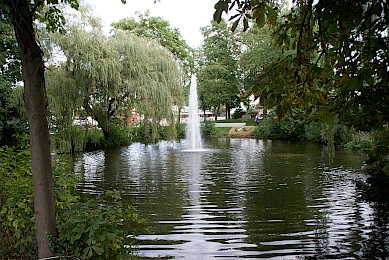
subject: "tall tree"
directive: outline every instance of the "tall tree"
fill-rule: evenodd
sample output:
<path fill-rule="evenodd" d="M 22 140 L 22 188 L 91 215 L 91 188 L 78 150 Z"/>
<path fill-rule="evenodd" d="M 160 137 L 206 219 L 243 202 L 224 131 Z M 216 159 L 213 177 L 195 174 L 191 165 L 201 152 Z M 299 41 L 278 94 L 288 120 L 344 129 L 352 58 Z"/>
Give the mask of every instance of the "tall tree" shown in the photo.
<path fill-rule="evenodd" d="M 20 57 L 22 65 L 22 73 L 24 84 L 24 98 L 30 134 L 30 145 L 31 149 L 35 215 L 36 221 L 36 234 L 39 258 L 44 258 L 53 256 L 53 252 L 49 249 L 49 243 L 47 235 L 57 235 L 55 221 L 55 203 L 53 189 L 53 185 L 51 164 L 50 143 L 47 118 L 47 100 L 45 92 L 44 63 L 41 49 L 36 39 L 34 24 L 35 19 L 45 22 L 48 29 L 53 31 L 61 27 L 65 21 L 62 19 L 61 13 L 57 6 L 58 1 L 43 1 L 39 0 L 35 1 L 19 0 L 1 0 L 1 15 L 7 17 L 11 22 L 13 26 L 18 44 Z M 77 8 L 78 4 L 76 0 L 64 0 L 63 3 L 69 3 L 72 7 Z"/>
<path fill-rule="evenodd" d="M 264 116 L 266 117 L 267 112 L 266 111 L 267 106 L 266 101 L 268 93 L 269 92 L 263 91 L 268 84 L 259 80 L 258 75 L 259 75 L 270 66 L 287 54 L 281 47 L 275 44 L 272 36 L 273 28 L 269 26 L 265 26 L 261 28 L 255 27 L 251 27 L 246 33 L 242 33 L 240 38 L 241 38 L 243 46 L 243 50 L 239 58 L 238 64 L 241 72 L 244 87 L 244 91 L 241 96 L 241 98 L 248 98 L 252 93 L 255 99 L 260 98 L 260 103 L 264 108 Z"/>
<path fill-rule="evenodd" d="M 217 115 L 221 106 L 226 105 L 227 111 L 235 102 L 235 98 L 239 93 L 239 83 L 237 79 L 237 60 L 238 46 L 233 34 L 228 29 L 227 23 L 223 21 L 219 24 L 212 22 L 211 26 L 200 28 L 204 37 L 204 42 L 202 48 L 203 53 L 199 62 L 200 66 L 198 74 L 198 82 L 199 98 L 201 102 L 205 102 L 201 105 L 207 104 L 213 108 L 216 116 Z"/>

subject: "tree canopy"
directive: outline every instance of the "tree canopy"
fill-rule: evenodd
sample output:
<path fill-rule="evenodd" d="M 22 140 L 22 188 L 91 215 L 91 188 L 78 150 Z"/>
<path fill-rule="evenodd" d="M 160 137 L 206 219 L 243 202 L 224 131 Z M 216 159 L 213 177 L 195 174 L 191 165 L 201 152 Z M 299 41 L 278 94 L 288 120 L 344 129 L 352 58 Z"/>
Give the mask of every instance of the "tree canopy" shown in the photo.
<path fill-rule="evenodd" d="M 52 109 L 56 117 L 60 117 L 65 112 L 64 108 L 72 108 L 73 113 L 85 109 L 85 113 L 97 120 L 105 135 L 109 137 L 109 122 L 112 117 L 118 117 L 128 114 L 131 109 L 136 108 L 139 113 L 158 122 L 163 118 L 172 119 L 172 105 L 182 105 L 182 73 L 170 52 L 155 42 L 143 39 L 125 31 L 116 31 L 113 35 L 108 37 L 103 35 L 100 30 L 85 30 L 76 26 L 72 26 L 67 29 L 68 33 L 55 36 L 55 40 L 63 51 L 67 59 L 66 63 L 59 69 L 47 72 L 48 87 L 52 102 Z"/>
<path fill-rule="evenodd" d="M 190 74 L 193 73 L 194 65 L 193 50 L 190 48 L 182 37 L 178 28 L 172 28 L 169 22 L 160 17 L 149 16 L 151 15 L 148 11 L 144 13 L 138 13 L 136 18 L 129 17 L 113 23 L 112 26 L 117 29 L 128 31 L 138 36 L 157 41 L 160 44 L 171 52 L 182 68 L 186 76 L 186 81 L 190 80 Z"/>
<path fill-rule="evenodd" d="M 0 145 L 12 145 L 16 141 L 13 135 L 17 134 L 24 133 L 26 128 L 24 118 L 19 112 L 19 110 L 13 94 L 13 90 L 22 79 L 21 72 L 21 64 L 18 49 L 18 45 L 15 38 L 13 29 L 10 23 L 4 17 L 0 17 Z"/>
<path fill-rule="evenodd" d="M 239 50 L 239 46 L 235 40 L 234 35 L 231 35 L 228 30 L 227 23 L 223 21 L 219 24 L 214 22 L 209 26 L 202 28 L 201 30 L 204 37 L 204 42 L 202 46 L 202 51 L 201 58 L 199 62 L 198 81 L 198 90 L 200 103 L 203 109 L 213 109 L 216 115 L 221 107 L 222 106 L 226 105 L 227 109 L 235 106 L 236 100 L 239 93 L 240 87 L 237 75 L 237 62 Z"/>
<path fill-rule="evenodd" d="M 308 110 L 315 108 L 321 109 L 324 120 L 328 122 L 334 122 L 334 118 L 338 118 L 349 125 L 361 130 L 376 130 L 382 133 L 377 135 L 381 141 L 389 139 L 381 136 L 388 136 L 387 126 L 389 121 L 389 99 L 388 78 L 389 66 L 388 43 L 389 9 L 386 1 L 371 0 L 353 1 L 299 0 L 295 1 L 291 12 L 281 15 L 277 6 L 272 1 L 238 0 L 219 0 L 215 6 L 214 20 L 220 21 L 223 12 L 228 12 L 234 9 L 238 10 L 238 15 L 231 17 L 234 22 L 232 29 L 236 29 L 236 24 L 242 23 L 246 30 L 253 21 L 261 28 L 267 23 L 277 26 L 274 36 L 277 43 L 285 48 L 293 51 L 293 53 L 268 66 L 266 70 L 258 74 L 258 83 L 266 87 L 261 90 L 271 94 L 267 96 L 270 102 L 276 105 L 278 114 L 292 113 L 296 107 Z M 379 154 L 389 154 L 388 142 L 379 147 L 387 147 Z M 384 157 L 376 153 L 376 157 Z M 381 164 L 378 168 L 385 167 Z"/>

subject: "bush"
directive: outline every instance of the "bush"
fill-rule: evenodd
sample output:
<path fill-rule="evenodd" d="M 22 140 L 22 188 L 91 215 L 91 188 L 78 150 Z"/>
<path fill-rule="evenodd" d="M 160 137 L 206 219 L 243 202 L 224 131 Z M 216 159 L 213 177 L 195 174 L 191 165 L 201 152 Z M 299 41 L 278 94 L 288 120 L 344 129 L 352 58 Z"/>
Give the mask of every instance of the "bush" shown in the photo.
<path fill-rule="evenodd" d="M 0 258 L 4 259 L 7 254 L 12 253 L 18 253 L 27 258 L 35 253 L 35 231 L 33 209 L 33 200 L 32 179 L 30 163 L 30 155 L 28 150 L 19 148 L 13 148 L 5 146 L 0 148 L 0 177 L 2 181 L 0 183 Z"/>
<path fill-rule="evenodd" d="M 82 126 L 75 125 L 60 130 L 56 133 L 52 135 L 52 148 L 59 153 L 74 153 L 81 152 L 85 150 L 86 128 Z"/>
<path fill-rule="evenodd" d="M 86 134 L 84 142 L 85 142 L 85 151 L 90 151 L 104 148 L 105 144 L 104 134 L 103 133 L 101 129 L 95 128 L 91 128 L 93 129 L 87 129 L 85 133 Z"/>
<path fill-rule="evenodd" d="M 307 124 L 304 125 L 305 134 L 305 138 L 307 141 L 316 142 L 320 142 L 321 140 L 321 136 L 322 126 L 320 122 L 316 121 L 312 121 Z"/>
<path fill-rule="evenodd" d="M 212 132 L 215 127 L 215 121 L 209 120 L 205 120 L 201 122 L 201 131 L 204 137 L 205 136 L 210 136 Z"/>
<path fill-rule="evenodd" d="M 237 119 L 243 117 L 241 116 L 245 113 L 244 110 L 240 107 L 236 109 L 235 110 L 231 116 L 233 119 Z"/>
<path fill-rule="evenodd" d="M 50 239 L 52 248 L 56 253 L 66 257 L 70 256 L 82 259 L 128 259 L 131 255 L 133 249 L 134 243 L 128 236 L 128 234 L 134 234 L 140 231 L 144 221 L 135 214 L 130 206 L 126 207 L 122 204 L 120 195 L 116 192 L 108 191 L 96 202 L 95 199 L 84 202 L 76 202 L 70 207 L 61 211 L 59 215 L 58 225 L 57 226 L 59 234 L 58 238 L 52 237 Z"/>
<path fill-rule="evenodd" d="M 70 163 L 57 158 L 53 160 L 54 190 L 56 199 L 57 226 L 59 233 L 58 238 L 51 238 L 53 248 L 63 256 L 75 256 L 81 259 L 96 259 L 100 258 L 109 259 L 117 258 L 130 253 L 132 241 L 127 239 L 127 235 L 137 231 L 134 227 L 143 226 L 143 221 L 134 213 L 132 209 L 123 205 L 119 196 L 113 192 L 108 192 L 104 198 L 97 203 L 95 199 L 82 202 L 76 190 L 78 181 L 77 177 L 70 169 Z M 0 259 L 15 258 L 36 258 L 35 226 L 33 204 L 33 196 L 30 154 L 26 147 L 16 148 L 12 147 L 0 147 L 0 154 L 0 205 Z"/>
<path fill-rule="evenodd" d="M 111 124 L 109 127 L 109 135 L 106 141 L 106 146 L 111 147 L 128 145 L 129 144 L 133 141 L 133 136 L 132 129 L 134 129 L 130 126 L 127 126 L 123 124 Z"/>
<path fill-rule="evenodd" d="M 279 124 L 277 124 L 276 120 L 272 118 L 269 118 L 265 120 L 262 120 L 259 124 L 254 130 L 253 135 L 258 138 L 281 138 L 283 137 L 283 133 L 281 128 Z"/>
<path fill-rule="evenodd" d="M 346 143 L 345 143 L 344 147 L 351 150 L 360 150 L 367 151 L 371 150 L 373 143 L 373 142 L 372 138 L 370 134 L 365 132 L 357 132 L 353 134 L 352 133 L 351 140 Z"/>

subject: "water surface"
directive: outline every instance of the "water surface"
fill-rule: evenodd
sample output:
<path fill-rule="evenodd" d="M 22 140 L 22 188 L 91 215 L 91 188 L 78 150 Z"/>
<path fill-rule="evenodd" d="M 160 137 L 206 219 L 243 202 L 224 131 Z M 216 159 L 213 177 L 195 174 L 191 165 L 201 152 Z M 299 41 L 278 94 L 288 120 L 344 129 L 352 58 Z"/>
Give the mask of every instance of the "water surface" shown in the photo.
<path fill-rule="evenodd" d="M 138 254 L 144 258 L 220 259 L 251 258 L 293 259 L 314 258 L 363 259 L 385 256 L 385 247 L 389 243 L 384 239 L 377 242 L 378 232 L 387 232 L 389 224 L 378 219 L 372 207 L 361 199 L 355 181 L 365 178 L 359 171 L 364 155 L 345 152 L 338 153 L 333 163 L 329 165 L 322 153 L 322 148 L 316 144 L 248 139 L 213 139 L 206 142 L 203 150 L 195 152 L 185 151 L 185 142 L 172 142 L 164 141 L 151 145 L 135 143 L 127 147 L 84 154 L 77 159 L 75 171 L 82 175 L 81 191 L 89 193 L 99 193 L 107 189 L 118 189 L 126 201 L 136 207 L 139 214 L 148 220 L 152 234 L 143 234 L 138 236 L 140 243 Z"/>

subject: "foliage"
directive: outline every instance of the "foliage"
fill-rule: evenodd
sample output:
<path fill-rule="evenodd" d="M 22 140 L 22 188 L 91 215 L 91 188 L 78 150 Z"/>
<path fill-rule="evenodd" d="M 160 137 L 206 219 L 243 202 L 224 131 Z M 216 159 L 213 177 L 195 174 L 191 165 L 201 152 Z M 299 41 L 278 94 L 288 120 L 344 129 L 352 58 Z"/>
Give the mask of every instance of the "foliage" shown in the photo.
<path fill-rule="evenodd" d="M 74 125 L 63 129 L 58 130 L 57 132 L 51 135 L 52 145 L 52 149 L 59 153 L 77 153 L 89 150 L 94 150 L 102 148 L 105 146 L 105 142 L 103 134 L 101 130 L 94 128 L 90 129 L 86 127 Z"/>
<path fill-rule="evenodd" d="M 308 117 L 297 117 L 285 116 L 279 119 L 273 118 L 269 118 L 266 120 L 261 120 L 254 131 L 254 135 L 258 138 L 294 139 L 326 144 L 327 146 L 328 138 L 324 135 L 329 132 L 326 125 L 316 117 L 312 115 Z M 342 146 L 350 149 L 359 150 L 371 150 L 372 138 L 367 134 L 357 132 L 355 129 L 346 127 L 342 122 L 336 121 L 332 127 L 334 132 L 332 134 L 333 146 Z M 328 150 L 327 153 L 334 152 Z"/>
<path fill-rule="evenodd" d="M 122 124 L 119 119 L 115 120 L 120 122 L 117 122 L 116 122 L 112 120 L 111 119 L 109 129 L 110 133 L 109 138 L 105 140 L 106 142 L 106 146 L 109 147 L 121 146 L 130 144 L 133 140 L 132 141 L 133 137 L 132 130 L 133 132 L 133 127 Z"/>
<path fill-rule="evenodd" d="M 277 123 L 275 119 L 271 118 L 271 120 L 269 117 L 269 119 L 261 121 L 255 129 L 253 133 L 257 138 L 280 138 L 285 137 L 280 127 Z"/>
<path fill-rule="evenodd" d="M 238 0 L 219 0 L 215 5 L 215 11 L 213 17 L 215 21 L 219 22 L 223 19 L 221 18 L 223 12 L 227 13 L 235 7 L 237 8 L 237 14 L 234 14 L 230 19 L 235 20 L 232 25 L 232 30 L 235 30 L 238 26 L 239 22 L 243 24 L 243 31 L 247 30 L 249 27 L 249 21 L 253 19 L 259 28 L 263 27 L 266 22 L 275 25 L 277 21 L 277 13 L 278 7 L 273 5 L 273 1 L 266 0 L 264 1 Z"/>
<path fill-rule="evenodd" d="M 47 77 L 49 94 L 59 92 L 63 98 L 52 97 L 52 104 L 49 108 L 55 111 L 55 115 L 62 115 L 64 108 L 63 103 L 69 104 L 65 110 L 68 114 L 78 112 L 91 116 L 98 122 L 104 133 L 106 140 L 110 139 L 110 117 L 121 117 L 125 118 L 131 109 L 136 108 L 137 112 L 144 115 L 146 122 L 149 117 L 158 122 L 163 118 L 172 121 L 173 116 L 171 108 L 174 104 L 181 105 L 183 101 L 181 79 L 182 74 L 177 64 L 168 51 L 154 42 L 150 42 L 123 31 L 117 31 L 109 38 L 103 35 L 96 27 L 89 31 L 75 26 L 69 26 L 67 35 L 54 35 L 53 38 L 62 50 L 67 58 L 67 62 L 57 70 L 54 70 L 50 73 L 59 73 L 58 76 Z M 67 79 L 58 81 L 57 78 Z"/>
<path fill-rule="evenodd" d="M 228 109 L 236 106 L 237 97 L 239 94 L 239 86 L 237 76 L 237 55 L 239 51 L 237 43 L 234 38 L 234 36 L 228 31 L 227 24 L 224 20 L 221 24 L 217 24 L 213 22 L 211 26 L 200 28 L 205 39 L 202 48 L 203 53 L 201 55 L 199 62 L 200 67 L 197 74 L 198 82 L 198 94 L 201 108 L 204 110 L 212 108 L 216 116 L 218 114 L 220 107 L 226 105 Z"/>
<path fill-rule="evenodd" d="M 131 257 L 131 253 L 134 245 L 130 238 L 128 238 L 128 234 L 135 234 L 140 231 L 140 227 L 145 221 L 135 214 L 130 206 L 126 207 L 122 204 L 120 195 L 116 192 L 108 191 L 96 202 L 93 198 L 85 202 L 80 202 L 76 203 L 71 207 L 60 212 L 58 228 L 59 234 L 58 238 L 51 237 L 51 245 L 54 251 L 65 257 L 75 257 L 81 259 L 127 259 Z"/>
<path fill-rule="evenodd" d="M 378 131 L 374 131 L 372 134 L 373 138 L 373 146 L 370 155 L 369 163 L 370 163 L 369 167 L 370 171 L 378 173 L 384 173 L 389 174 L 389 128 L 387 127 L 382 130 Z"/>
<path fill-rule="evenodd" d="M 229 132 L 231 128 L 229 127 L 214 127 L 210 133 L 209 136 L 214 137 L 225 137 L 229 135 Z"/>
<path fill-rule="evenodd" d="M 245 113 L 243 109 L 241 107 L 237 107 L 239 108 L 235 109 L 232 115 L 232 118 L 235 119 L 241 118 L 244 113 Z"/>
<path fill-rule="evenodd" d="M 126 238 L 128 234 L 135 234 L 145 222 L 133 213 L 133 209 L 122 204 L 120 196 L 114 192 L 107 192 L 103 198 L 91 199 L 83 202 L 77 192 L 78 177 L 70 170 L 70 163 L 66 161 L 64 157 L 57 158 L 53 162 L 53 167 L 57 213 L 57 219 L 59 234 L 57 238 L 51 238 L 52 245 L 61 256 L 79 257 L 80 259 L 119 258 L 132 252 L 132 241 Z M 30 155 L 27 147 L 13 148 L 5 146 L 0 148 L 0 176 L 2 180 L 0 187 L 0 258 L 16 258 L 32 258 L 36 257 L 35 231 L 33 206 L 32 181 Z"/>
<path fill-rule="evenodd" d="M 18 51 L 18 46 L 14 34 L 13 29 L 4 16 L 0 16 L 0 145 L 15 145 L 15 138 L 12 137 L 16 134 L 22 134 L 26 132 L 26 125 L 23 116 L 19 111 L 17 103 L 13 95 L 15 91 L 13 89 L 18 82 L 21 81 L 21 63 Z"/>
<path fill-rule="evenodd" d="M 260 92 L 265 95 L 266 102 L 274 106 L 280 118 L 287 113 L 293 114 L 294 109 L 302 109 L 308 112 L 313 108 L 318 109 L 329 115 L 322 123 L 325 127 L 323 133 L 327 143 L 331 147 L 335 142 L 335 121 L 328 118 L 339 120 L 358 130 L 383 132 L 389 121 L 388 69 L 389 59 L 388 38 L 387 29 L 389 25 L 388 19 L 389 11 L 386 1 L 341 1 L 333 2 L 322 0 L 295 1 L 291 11 L 274 20 L 274 13 L 270 9 L 276 10 L 277 6 L 273 5 L 272 1 L 236 0 L 221 0 L 215 5 L 216 9 L 214 19 L 220 22 L 222 13 L 237 8 L 238 16 L 232 16 L 234 30 L 238 21 L 243 21 L 244 29 L 248 28 L 250 20 L 255 21 L 259 27 L 264 26 L 266 19 L 269 24 L 279 23 L 274 34 L 275 42 L 284 48 L 293 51 L 285 57 L 276 61 L 259 73 L 257 78 L 259 86 L 264 86 Z M 384 160 L 387 155 L 372 154 L 372 158 L 380 158 Z M 378 149 L 372 149 L 373 154 Z"/>
<path fill-rule="evenodd" d="M 26 254 L 34 254 L 35 248 L 35 232 L 33 210 L 33 203 L 32 180 L 30 164 L 30 155 L 29 150 L 4 146 L 0 148 L 0 175 L 2 180 L 0 184 L 0 211 L 0 256 L 2 258 L 9 253 L 14 252 Z"/>
<path fill-rule="evenodd" d="M 201 131 L 203 136 L 210 136 L 212 133 L 215 127 L 215 121 L 209 120 L 203 120 L 205 121 L 201 121 Z"/>
<path fill-rule="evenodd" d="M 158 41 L 160 45 L 168 49 L 180 63 L 188 80 L 190 79 L 190 73 L 193 72 L 194 66 L 193 50 L 188 46 L 180 34 L 179 29 L 171 27 L 169 22 L 160 17 L 151 17 L 149 11 L 142 13 L 137 13 L 137 19 L 133 18 L 125 18 L 112 24 L 114 28 L 128 31 L 138 36 Z"/>
<path fill-rule="evenodd" d="M 261 105 L 266 106 L 267 96 L 267 92 L 265 89 L 268 84 L 265 84 L 257 79 L 259 75 L 275 62 L 283 57 L 288 55 L 291 52 L 283 50 L 282 47 L 276 45 L 272 36 L 274 28 L 267 26 L 260 28 L 254 27 L 249 29 L 245 34 L 241 34 L 240 38 L 244 47 L 238 62 L 244 87 L 244 91 L 242 93 L 241 98 L 248 98 L 252 93 L 255 99 L 260 98 Z M 275 77 L 270 76 L 271 80 Z"/>
<path fill-rule="evenodd" d="M 370 151 L 372 147 L 372 142 L 373 142 L 372 138 L 370 134 L 366 132 L 362 132 L 360 131 L 352 134 L 351 140 L 344 144 L 344 147 L 351 150 L 359 150 Z"/>
<path fill-rule="evenodd" d="M 36 35 L 34 25 L 34 21 L 39 20 L 50 31 L 61 30 L 62 26 L 65 22 L 61 12 L 58 8 L 58 0 L 17 1 L 7 0 L 0 0 L 0 10 L 1 16 L 9 19 L 13 26 L 18 44 L 22 67 L 23 67 L 23 76 L 25 87 L 24 97 L 28 120 L 31 143 L 32 172 L 34 183 L 33 187 L 36 222 L 36 238 L 39 258 L 44 258 L 53 256 L 53 252 L 49 251 L 46 234 L 56 234 L 55 211 L 51 161 L 49 137 L 49 131 L 47 121 L 47 103 L 44 73 L 45 67 L 41 48 L 36 39 Z M 61 4 L 69 4 L 73 8 L 78 9 L 78 0 L 62 0 Z"/>
<path fill-rule="evenodd" d="M 312 121 L 304 124 L 305 139 L 309 141 L 315 142 L 319 143 L 321 140 L 322 124 L 318 121 Z"/>

